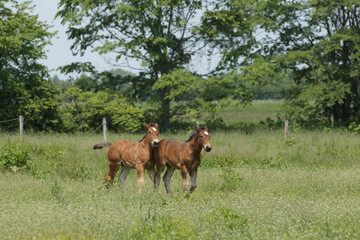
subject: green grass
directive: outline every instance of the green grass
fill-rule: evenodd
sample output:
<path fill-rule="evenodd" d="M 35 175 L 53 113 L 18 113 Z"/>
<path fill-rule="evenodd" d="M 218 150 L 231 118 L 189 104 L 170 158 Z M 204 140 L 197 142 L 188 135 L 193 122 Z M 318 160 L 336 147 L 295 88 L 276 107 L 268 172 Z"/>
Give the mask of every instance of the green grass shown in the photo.
<path fill-rule="evenodd" d="M 10 170 L 0 170 L 0 239 L 336 239 L 358 239 L 360 235 L 360 146 L 360 136 L 338 131 L 328 132 L 291 132 L 291 139 L 284 143 L 282 131 L 256 131 L 250 135 L 239 132 L 214 132 L 210 130 L 213 149 L 210 153 L 202 152 L 202 163 L 198 175 L 198 187 L 192 195 L 183 195 L 180 172 L 176 171 L 171 182 L 174 198 L 168 198 L 162 182 L 159 192 L 154 192 L 149 177 L 145 178 L 146 183 L 142 193 L 138 195 L 136 175 L 132 170 L 128 177 L 128 188 L 123 190 L 116 180 L 113 189 L 110 193 L 105 188 L 104 179 L 107 169 L 106 149 L 94 151 L 92 145 L 102 141 L 102 135 L 27 135 L 20 144 L 18 136 L 0 134 L 0 146 L 4 154 L 11 146 L 17 146 L 27 152 L 31 159 L 29 170 L 19 170 L 15 173 Z M 142 134 L 110 134 L 108 138 L 112 142 L 119 138 L 138 142 Z M 175 135 L 163 132 L 159 138 L 172 137 L 184 142 L 190 133 L 182 132 Z"/>
<path fill-rule="evenodd" d="M 174 176 L 174 189 L 176 193 L 174 198 L 167 197 L 163 189 L 155 194 L 148 185 L 140 196 L 137 192 L 133 173 L 129 178 L 130 186 L 127 192 L 115 185 L 113 192 L 108 193 L 98 181 L 92 179 L 80 181 L 69 179 L 59 179 L 55 180 L 35 179 L 28 175 L 18 174 L 3 174 L 0 178 L 0 182 L 3 187 L 1 191 L 1 239 L 26 239 L 129 239 L 133 238 L 144 239 L 182 239 L 186 238 L 197 239 L 232 239 L 247 238 L 260 239 L 277 238 L 281 239 L 308 238 L 318 239 L 331 238 L 341 238 L 354 239 L 360 237 L 359 182 L 359 170 L 325 170 L 307 171 L 303 170 L 291 171 L 238 169 L 237 173 L 244 179 L 238 183 L 237 189 L 229 191 L 221 187 L 220 171 L 212 170 L 202 170 L 199 175 L 199 188 L 189 197 L 185 197 L 180 193 L 179 176 Z"/>
<path fill-rule="evenodd" d="M 259 101 L 255 101 L 245 106 L 240 105 L 236 105 L 235 103 L 230 104 L 230 105 L 219 112 L 218 115 L 224 119 L 226 123 L 230 123 L 238 121 L 249 122 L 258 122 L 267 118 L 276 118 L 277 114 L 282 113 L 283 100 L 261 100 Z"/>

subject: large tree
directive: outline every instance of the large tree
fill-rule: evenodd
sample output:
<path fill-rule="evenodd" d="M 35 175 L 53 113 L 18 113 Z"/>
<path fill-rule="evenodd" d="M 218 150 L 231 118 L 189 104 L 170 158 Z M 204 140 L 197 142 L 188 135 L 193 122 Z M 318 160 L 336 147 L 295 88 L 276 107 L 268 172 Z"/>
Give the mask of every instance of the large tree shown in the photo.
<path fill-rule="evenodd" d="M 302 88 L 295 97 L 294 105 L 303 105 L 309 109 L 309 116 L 325 119 L 336 124 L 346 124 L 359 114 L 359 100 L 358 87 L 360 79 L 360 5 L 359 1 L 345 0 L 338 1 L 332 0 L 321 1 L 317 0 L 304 0 L 302 1 L 274 1 L 266 7 L 265 20 L 278 23 L 266 27 L 277 37 L 267 42 L 268 49 L 273 55 L 272 59 L 284 68 L 290 69 L 294 74 L 294 79 Z"/>
<path fill-rule="evenodd" d="M 13 0 L 0 1 L 0 104 L 0 119 L 4 120 L 16 118 L 20 115 L 25 116 L 25 127 L 37 130 L 53 130 L 59 127 L 58 116 L 58 108 L 59 102 L 55 97 L 57 92 L 54 86 L 47 80 L 48 76 L 48 72 L 46 67 L 38 62 L 41 59 L 46 57 L 44 48 L 48 43 L 53 34 L 48 31 L 49 25 L 39 21 L 37 15 L 32 14 L 32 9 L 29 2 L 23 3 Z M 6 124 L 2 124 L 0 128 L 11 129 L 17 127 L 17 122 Z"/>
<path fill-rule="evenodd" d="M 198 54 L 211 54 L 219 42 L 212 42 L 211 36 L 207 33 L 212 29 L 201 28 L 200 18 L 206 11 L 205 6 L 217 7 L 210 1 L 179 0 L 175 1 L 169 0 L 109 0 L 105 1 L 91 0 L 81 0 L 77 1 L 67 0 L 61 0 L 59 4 L 59 11 L 57 16 L 61 18 L 63 24 L 68 24 L 67 34 L 70 39 L 74 40 L 72 47 L 73 53 L 82 55 L 86 50 L 91 49 L 103 54 L 110 53 L 116 53 L 118 59 L 135 59 L 140 60 L 145 71 L 137 81 L 140 86 L 153 86 L 161 77 L 169 75 L 176 69 L 186 68 L 194 73 L 202 73 L 210 67 L 197 65 L 195 69 L 190 67 L 192 58 Z M 148 93 L 156 97 L 159 104 L 159 113 L 162 127 L 168 128 L 170 119 L 172 115 L 170 105 L 171 99 L 170 94 L 172 86 L 164 84 L 159 84 Z M 233 23 L 241 21 L 238 19 Z M 242 35 L 243 31 L 237 35 Z"/>
<path fill-rule="evenodd" d="M 359 118 L 359 98 L 358 89 L 360 78 L 360 66 L 359 62 L 360 54 L 360 2 L 351 0 L 283 0 L 249 1 L 250 8 L 245 8 L 243 0 L 228 0 L 219 8 L 214 10 L 213 15 L 218 15 L 222 18 L 233 19 L 246 13 L 247 9 L 251 9 L 252 16 L 256 16 L 255 27 L 253 31 L 257 36 L 256 41 L 262 44 L 257 48 L 252 49 L 251 54 L 247 55 L 247 65 L 242 68 L 243 76 L 260 82 L 278 78 L 278 74 L 286 73 L 291 75 L 300 88 L 289 100 L 290 105 L 289 112 L 292 117 L 304 122 L 309 122 L 317 120 L 338 124 L 343 124 L 351 121 L 353 116 Z M 239 66 L 239 54 L 235 43 L 226 48 L 231 50 L 225 55 L 230 57 L 228 63 Z M 216 29 L 228 40 L 237 39 L 236 27 L 230 25 L 226 32 L 220 28 Z"/>

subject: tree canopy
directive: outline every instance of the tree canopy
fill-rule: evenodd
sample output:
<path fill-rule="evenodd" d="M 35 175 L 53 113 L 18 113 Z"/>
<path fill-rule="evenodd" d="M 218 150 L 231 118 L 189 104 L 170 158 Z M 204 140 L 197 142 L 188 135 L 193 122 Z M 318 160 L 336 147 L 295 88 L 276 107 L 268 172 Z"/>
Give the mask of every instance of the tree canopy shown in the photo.
<path fill-rule="evenodd" d="M 178 81 L 186 82 L 186 78 L 177 74 L 178 69 L 184 69 L 196 75 L 209 66 L 191 69 L 191 60 L 198 54 L 208 54 L 214 52 L 214 46 L 220 42 L 213 43 L 212 36 L 207 32 L 211 29 L 202 28 L 200 19 L 204 13 L 204 7 L 207 3 L 203 1 L 173 1 L 163 0 L 155 1 L 149 0 L 135 1 L 131 0 L 123 1 L 107 1 L 85 0 L 76 1 L 66 0 L 61 0 L 57 16 L 61 18 L 63 24 L 68 24 L 67 34 L 73 41 L 72 49 L 75 54 L 82 55 L 87 49 L 92 49 L 102 54 L 111 52 L 117 54 L 117 59 L 136 59 L 142 62 L 143 71 L 140 78 L 136 79 L 137 84 L 150 87 L 145 94 L 153 96 L 152 101 L 156 101 L 156 110 L 163 128 L 168 129 L 171 116 L 179 112 L 170 107 L 173 92 L 177 90 L 182 91 L 177 84 L 164 84 L 164 79 L 173 74 L 177 75 Z M 162 83 L 157 82 L 162 78 Z"/>
<path fill-rule="evenodd" d="M 230 50 L 226 55 L 237 56 L 229 59 L 231 64 L 240 66 L 239 61 L 247 63 L 241 67 L 243 75 L 247 75 L 249 79 L 255 79 L 259 82 L 266 82 L 279 79 L 278 75 L 288 71 L 299 87 L 288 100 L 289 106 L 289 116 L 305 123 L 312 124 L 316 121 L 338 124 L 345 124 L 359 117 L 359 101 L 358 88 L 360 77 L 359 53 L 360 47 L 360 2 L 349 0 L 336 1 L 332 0 L 321 1 L 317 0 L 277 0 L 249 2 L 247 6 L 240 0 L 230 0 L 224 2 L 219 9 L 215 9 L 212 15 L 217 15 L 216 19 L 233 19 L 250 11 L 252 17 L 256 17 L 253 33 L 259 33 L 256 39 L 257 47 L 251 49 L 251 54 L 245 55 L 238 51 L 236 42 L 231 40 L 237 37 L 237 26 L 229 25 L 223 35 L 229 44 L 231 42 Z M 245 62 L 240 58 L 246 57 Z M 216 29 L 221 32 L 222 27 Z"/>
<path fill-rule="evenodd" d="M 45 52 L 44 47 L 48 44 L 53 34 L 48 31 L 49 25 L 39 21 L 37 16 L 32 13 L 32 9 L 28 2 L 22 3 L 18 3 L 12 0 L 0 1 L 0 100 L 0 118 L 5 120 L 15 118 L 22 114 L 26 120 L 25 127 L 40 131 L 56 129 L 58 123 L 58 110 L 59 102 L 55 97 L 57 91 L 55 87 L 47 80 L 48 74 L 46 66 L 39 63 L 39 60 L 45 57 Z M 19 124 L 15 123 L 0 126 L 1 128 L 12 129 Z"/>
<path fill-rule="evenodd" d="M 60 101 L 56 97 L 59 93 L 48 80 L 48 69 L 38 61 L 46 56 L 44 48 L 54 34 L 49 31 L 49 25 L 38 20 L 29 2 L 19 4 L 17 0 L 8 0 L 0 2 L 0 96 L 0 118 L 4 120 L 24 115 L 28 126 L 36 130 L 60 129 L 66 113 L 74 119 L 87 115 L 76 115 L 79 109 L 94 102 L 94 113 L 99 107 L 104 114 L 120 114 L 115 106 L 120 104 L 133 112 L 130 129 L 134 131 L 141 118 L 158 121 L 164 129 L 170 128 L 170 119 L 174 120 L 178 115 L 185 115 L 192 119 L 199 117 L 200 112 L 206 112 L 208 119 L 215 119 L 215 111 L 236 99 L 245 103 L 251 101 L 255 95 L 262 95 L 263 86 L 275 86 L 286 81 L 287 87 L 273 92 L 281 97 L 286 96 L 286 117 L 305 125 L 325 124 L 334 126 L 360 122 L 360 101 L 359 94 L 360 68 L 359 62 L 360 54 L 360 3 L 352 0 L 248 0 L 171 1 L 167 0 L 109 0 L 59 0 L 57 16 L 67 28 L 68 38 L 73 41 L 71 51 L 81 56 L 89 49 L 100 54 L 115 53 L 118 61 L 139 60 L 142 68 L 137 76 L 118 70 L 99 72 L 88 62 L 82 63 L 75 62 L 61 68 L 65 72 L 90 72 L 91 76 L 82 74 L 74 81 L 63 85 L 55 76 L 51 81 L 60 86 L 65 98 L 79 90 L 78 95 L 86 97 L 59 108 Z M 202 56 L 208 59 L 220 59 L 217 65 L 202 66 L 194 62 Z M 134 106 L 140 101 L 146 101 L 146 106 L 142 105 L 142 112 Z M 126 129 L 114 120 L 114 124 L 122 131 Z M 63 124 L 70 126 L 72 122 L 84 122 L 80 119 Z M 113 104 L 113 108 L 104 110 L 106 104 Z M 78 87 L 66 92 L 70 86 Z M 6 128 L 15 128 L 15 123 Z M 93 118 L 97 123 L 99 115 Z M 59 118 L 59 110 L 64 111 Z M 94 92 L 92 97 L 86 95 Z"/>

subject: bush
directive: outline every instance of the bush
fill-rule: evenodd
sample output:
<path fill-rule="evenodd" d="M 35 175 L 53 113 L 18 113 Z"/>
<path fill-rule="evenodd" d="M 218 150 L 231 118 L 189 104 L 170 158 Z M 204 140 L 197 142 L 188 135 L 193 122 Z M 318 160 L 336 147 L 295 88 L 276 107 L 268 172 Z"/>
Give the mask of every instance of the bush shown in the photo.
<path fill-rule="evenodd" d="M 0 168 L 6 169 L 15 172 L 19 170 L 20 169 L 24 169 L 29 167 L 29 165 L 32 161 L 32 159 L 29 154 L 29 150 L 27 146 L 20 144 L 13 143 L 9 141 L 6 145 L 0 147 Z"/>
<path fill-rule="evenodd" d="M 100 91 L 96 93 L 88 92 L 84 92 L 80 89 L 74 87 L 67 90 L 64 95 L 64 97 L 72 102 L 66 103 L 62 106 L 62 117 L 64 124 L 64 132 L 74 132 L 78 131 L 85 132 L 90 132 L 95 130 L 101 125 L 103 116 L 107 119 L 107 125 L 109 130 L 120 132 L 124 131 L 127 132 L 135 132 L 141 129 L 143 116 L 141 109 L 128 102 L 128 99 L 120 95 L 105 91 Z"/>
<path fill-rule="evenodd" d="M 259 126 L 260 126 L 264 129 L 273 130 L 277 130 L 282 128 L 284 124 L 284 120 L 279 117 L 281 116 L 277 115 L 276 118 L 278 119 L 274 120 L 269 117 L 267 117 L 265 121 L 261 121 L 259 122 Z"/>
<path fill-rule="evenodd" d="M 349 130 L 354 133 L 360 134 L 360 124 L 356 123 L 357 122 L 353 122 L 348 126 L 348 130 Z"/>
<path fill-rule="evenodd" d="M 208 128 L 214 130 L 225 129 L 226 127 L 226 125 L 223 119 L 223 118 L 212 115 L 209 116 L 209 117 L 205 119 L 206 124 Z"/>

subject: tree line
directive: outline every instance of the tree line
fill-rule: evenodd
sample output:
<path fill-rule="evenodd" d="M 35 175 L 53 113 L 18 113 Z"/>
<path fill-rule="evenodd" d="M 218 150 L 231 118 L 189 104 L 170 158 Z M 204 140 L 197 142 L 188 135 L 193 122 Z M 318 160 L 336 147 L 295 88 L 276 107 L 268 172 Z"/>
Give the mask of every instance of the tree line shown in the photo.
<path fill-rule="evenodd" d="M 185 116 L 190 119 L 206 116 L 204 120 L 213 118 L 218 110 L 233 101 L 248 103 L 265 88 L 285 83 L 286 87 L 280 96 L 285 98 L 285 117 L 305 127 L 330 126 L 345 126 L 359 122 L 359 101 L 358 86 L 360 78 L 359 52 L 360 42 L 360 3 L 350 0 L 268 0 L 236 0 L 188 1 L 149 0 L 135 1 L 59 0 L 57 17 L 66 25 L 68 37 L 72 42 L 71 50 L 80 57 L 89 49 L 101 54 L 116 53 L 118 61 L 139 60 L 142 70 L 136 75 L 113 71 L 99 72 L 89 62 L 75 62 L 59 68 L 64 73 L 76 72 L 89 74 L 80 76 L 76 82 L 77 88 L 61 90 L 64 97 L 70 100 L 66 105 L 59 96 L 59 90 L 50 83 L 47 68 L 38 62 L 46 56 L 44 49 L 54 35 L 48 24 L 40 21 L 32 12 L 31 2 L 21 3 L 15 0 L 7 0 L 0 3 L 1 32 L 0 39 L 0 91 L 1 103 L 0 118 L 5 119 L 24 115 L 32 129 L 42 131 L 57 131 L 61 127 L 70 130 L 69 124 L 82 122 L 82 129 L 86 129 L 91 116 L 81 116 L 80 112 L 92 113 L 105 111 L 108 116 L 136 116 L 132 126 L 122 125 L 113 118 L 113 123 L 119 130 L 134 131 L 137 122 L 147 118 L 156 121 L 165 129 L 169 129 L 176 116 Z M 206 67 L 193 64 L 201 56 L 210 59 L 219 59 L 218 63 L 212 68 L 211 60 Z M 121 105 L 124 110 L 129 108 L 129 112 L 111 109 L 103 110 L 107 107 Z M 77 117 L 83 120 L 72 121 Z"/>

